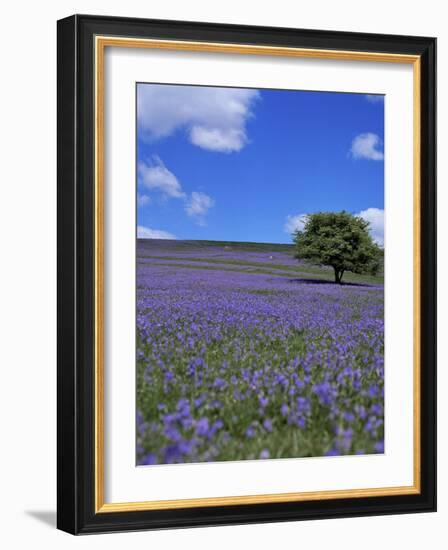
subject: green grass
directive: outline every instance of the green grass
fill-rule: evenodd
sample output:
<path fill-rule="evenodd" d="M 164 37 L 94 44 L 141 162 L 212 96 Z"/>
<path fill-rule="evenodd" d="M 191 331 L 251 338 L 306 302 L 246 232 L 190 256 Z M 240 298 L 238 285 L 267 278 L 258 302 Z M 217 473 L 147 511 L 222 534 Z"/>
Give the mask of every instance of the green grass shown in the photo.
<path fill-rule="evenodd" d="M 295 248 L 293 244 L 264 243 L 248 242 L 222 241 L 200 240 L 172 240 L 138 239 L 139 247 L 153 249 L 153 242 L 163 243 L 165 249 L 183 251 L 190 249 L 198 250 L 202 248 L 207 249 L 211 247 L 216 248 L 221 248 L 227 250 L 236 250 L 256 252 L 285 252 L 293 255 Z"/>
<path fill-rule="evenodd" d="M 333 272 L 326 268 L 310 267 L 301 264 L 296 268 L 289 266 L 284 266 L 279 264 L 266 266 L 266 264 L 253 262 L 247 262 L 236 260 L 210 260 L 207 258 L 186 258 L 170 256 L 145 256 L 149 259 L 161 259 L 169 261 L 151 262 L 151 265 L 163 267 L 174 267 L 181 269 L 211 270 L 216 271 L 239 272 L 280 276 L 287 278 L 292 278 L 290 277 L 317 279 L 328 281 L 334 281 Z M 346 272 L 344 275 L 343 282 L 348 283 L 383 284 L 383 277 L 377 277 L 366 275 L 362 275 Z M 190 265 L 186 263 L 176 263 L 176 261 L 181 262 L 205 262 L 212 265 Z M 246 267 L 252 269 L 238 269 L 238 267 Z M 226 266 L 236 266 L 234 268 Z"/>
<path fill-rule="evenodd" d="M 267 253 L 282 253 L 293 259 L 295 251 L 295 246 L 291 244 L 261 243 L 248 242 L 179 240 L 163 241 L 139 240 L 138 247 L 138 260 L 161 260 L 151 265 L 166 266 L 188 269 L 216 270 L 240 272 L 301 278 L 320 279 L 327 281 L 334 281 L 333 269 L 326 266 L 320 266 L 302 262 L 295 267 L 288 264 L 283 264 L 277 257 L 272 263 L 226 258 L 211 258 L 209 254 L 211 248 L 220 250 L 224 253 L 242 251 Z M 350 272 L 344 273 L 343 283 L 378 284 L 384 284 L 384 277 L 382 272 L 376 276 L 355 274 Z M 185 257 L 178 254 L 192 251 L 197 252 L 197 256 Z M 165 251 L 172 253 L 168 255 L 156 254 L 161 245 Z M 191 262 L 192 264 L 202 262 L 209 265 L 197 266 L 174 262 Z M 242 267 L 255 269 L 232 269 Z M 204 250 L 204 257 L 200 254 Z"/>

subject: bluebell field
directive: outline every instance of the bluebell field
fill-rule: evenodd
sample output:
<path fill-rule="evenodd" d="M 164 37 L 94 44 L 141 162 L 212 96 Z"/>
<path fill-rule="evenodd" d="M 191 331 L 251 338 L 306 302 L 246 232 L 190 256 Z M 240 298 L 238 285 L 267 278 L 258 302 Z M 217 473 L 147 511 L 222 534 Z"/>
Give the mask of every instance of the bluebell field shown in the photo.
<path fill-rule="evenodd" d="M 384 295 L 382 279 L 346 274 L 346 285 L 334 285 L 332 271 L 297 262 L 289 246 L 139 240 L 137 247 L 137 464 L 141 465 L 379 453 L 384 452 Z"/>

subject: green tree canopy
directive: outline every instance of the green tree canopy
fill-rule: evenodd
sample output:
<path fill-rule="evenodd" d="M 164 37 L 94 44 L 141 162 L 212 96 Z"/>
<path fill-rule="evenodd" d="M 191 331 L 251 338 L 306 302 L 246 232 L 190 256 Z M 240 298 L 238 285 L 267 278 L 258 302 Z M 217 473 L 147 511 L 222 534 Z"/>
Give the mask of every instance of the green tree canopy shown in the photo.
<path fill-rule="evenodd" d="M 293 235 L 293 239 L 296 246 L 296 258 L 306 260 L 319 265 L 331 266 L 334 270 L 335 282 L 341 284 L 342 278 L 345 271 L 350 271 L 354 273 L 376 275 L 381 264 L 382 249 L 373 241 L 369 231 L 369 222 L 345 211 L 339 212 L 320 212 L 307 215 L 303 231 L 297 230 Z"/>

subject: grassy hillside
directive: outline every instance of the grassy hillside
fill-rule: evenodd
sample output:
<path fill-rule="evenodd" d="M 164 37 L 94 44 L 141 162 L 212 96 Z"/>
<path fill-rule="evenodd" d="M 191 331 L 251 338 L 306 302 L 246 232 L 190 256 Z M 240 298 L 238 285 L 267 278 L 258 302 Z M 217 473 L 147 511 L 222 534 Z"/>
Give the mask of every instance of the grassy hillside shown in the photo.
<path fill-rule="evenodd" d="M 327 281 L 333 281 L 333 270 L 325 266 L 319 266 L 295 259 L 295 247 L 291 244 L 286 244 L 197 240 L 174 240 L 138 239 L 137 251 L 139 261 L 150 261 L 152 265 L 165 266 L 171 266 L 182 269 L 214 270 L 236 272 L 245 272 L 276 275 L 282 277 L 320 279 Z M 343 283 L 366 284 L 383 284 L 384 278 L 382 272 L 377 276 L 361 275 L 345 272 Z"/>

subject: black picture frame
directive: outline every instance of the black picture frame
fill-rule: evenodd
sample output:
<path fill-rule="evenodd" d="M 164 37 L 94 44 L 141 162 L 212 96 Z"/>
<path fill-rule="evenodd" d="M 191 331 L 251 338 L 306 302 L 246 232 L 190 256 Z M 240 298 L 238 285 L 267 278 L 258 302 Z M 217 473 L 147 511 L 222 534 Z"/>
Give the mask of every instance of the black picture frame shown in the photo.
<path fill-rule="evenodd" d="M 182 527 L 203 526 L 424 512 L 436 511 L 436 38 L 278 28 L 78 15 L 58 21 L 58 88 L 57 92 L 58 138 L 57 170 L 58 184 L 58 308 L 57 459 L 57 527 L 74 534 Z M 94 294 L 95 228 L 94 63 L 93 46 L 96 35 L 236 44 L 398 54 L 419 56 L 421 64 L 420 187 L 421 245 L 421 307 L 420 324 L 421 344 L 420 415 L 421 435 L 420 442 L 421 474 L 419 494 L 397 495 L 222 506 L 95 513 L 95 437 L 94 320 L 95 298 Z"/>

